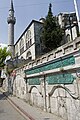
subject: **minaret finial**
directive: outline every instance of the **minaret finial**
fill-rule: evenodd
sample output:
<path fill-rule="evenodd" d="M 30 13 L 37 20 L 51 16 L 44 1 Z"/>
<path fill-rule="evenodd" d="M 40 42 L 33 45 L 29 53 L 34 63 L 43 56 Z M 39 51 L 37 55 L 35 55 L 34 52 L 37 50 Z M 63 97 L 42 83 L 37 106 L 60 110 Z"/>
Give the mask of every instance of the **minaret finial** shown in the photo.
<path fill-rule="evenodd" d="M 11 10 L 14 11 L 13 2 L 13 0 L 11 0 Z"/>

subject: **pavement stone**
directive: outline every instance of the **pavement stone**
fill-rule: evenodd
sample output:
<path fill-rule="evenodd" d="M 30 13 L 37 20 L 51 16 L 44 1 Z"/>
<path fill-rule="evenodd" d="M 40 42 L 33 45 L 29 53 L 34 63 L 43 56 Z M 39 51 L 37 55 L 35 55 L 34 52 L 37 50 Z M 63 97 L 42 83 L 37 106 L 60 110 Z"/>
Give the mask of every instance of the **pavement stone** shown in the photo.
<path fill-rule="evenodd" d="M 16 107 L 17 107 L 17 110 L 20 110 L 18 111 L 24 113 L 22 114 L 26 116 L 27 120 L 65 120 L 60 117 L 54 114 L 43 111 L 41 109 L 34 106 L 29 105 L 28 103 L 21 99 L 13 96 L 9 96 L 8 93 L 6 93 L 1 87 L 0 90 L 7 96 L 9 101 Z"/>

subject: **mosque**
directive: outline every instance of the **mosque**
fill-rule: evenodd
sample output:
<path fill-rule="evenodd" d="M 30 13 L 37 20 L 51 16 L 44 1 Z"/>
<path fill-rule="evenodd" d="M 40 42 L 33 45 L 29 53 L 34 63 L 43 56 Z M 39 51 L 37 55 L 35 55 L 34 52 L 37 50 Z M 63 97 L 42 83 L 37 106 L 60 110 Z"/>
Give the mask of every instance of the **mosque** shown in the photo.
<path fill-rule="evenodd" d="M 12 59 L 13 61 L 16 57 L 20 60 L 25 60 L 25 64 L 24 65 L 15 67 L 11 74 L 6 74 L 5 81 L 4 79 L 3 86 L 4 90 L 5 90 L 11 93 L 19 98 L 23 99 L 28 103 L 33 106 L 34 105 L 47 112 L 48 112 L 58 115 L 56 116 L 60 116 L 66 120 L 79 120 L 80 118 L 80 37 L 78 37 L 79 33 L 79 22 L 77 19 L 76 14 L 75 12 L 69 13 L 61 13 L 57 16 L 60 25 L 64 30 L 65 34 L 64 38 L 65 38 L 61 46 L 59 47 L 55 50 L 53 50 L 48 53 L 43 54 L 43 50 L 42 52 L 44 46 L 41 42 L 40 38 L 40 34 L 43 27 L 43 25 L 44 19 L 40 19 L 39 21 L 35 20 L 32 20 L 31 22 L 20 36 L 14 45 L 14 26 L 16 22 L 16 18 L 14 16 L 14 10 L 13 1 L 11 0 L 11 4 L 9 12 L 9 15 L 7 19 L 8 25 L 8 50 L 11 51 L 12 55 Z"/>
<path fill-rule="evenodd" d="M 43 50 L 42 50 L 44 46 L 41 42 L 40 38 L 42 37 L 40 36 L 42 31 L 44 19 L 42 17 L 39 21 L 35 20 L 32 20 L 31 22 L 20 36 L 14 45 L 14 26 L 16 22 L 16 18 L 14 16 L 14 12 L 13 1 L 11 0 L 11 7 L 9 11 L 9 15 L 7 19 L 8 25 L 8 50 L 12 53 L 12 57 L 18 57 L 19 59 L 24 58 L 25 60 L 29 59 L 34 60 L 38 57 L 43 54 Z M 64 29 L 65 33 L 63 44 L 64 42 L 64 44 L 70 41 L 76 40 L 74 39 L 77 38 L 78 34 L 78 25 L 76 15 L 76 13 L 72 12 L 74 13 L 61 13 L 57 16 L 58 18 L 59 25 Z"/>

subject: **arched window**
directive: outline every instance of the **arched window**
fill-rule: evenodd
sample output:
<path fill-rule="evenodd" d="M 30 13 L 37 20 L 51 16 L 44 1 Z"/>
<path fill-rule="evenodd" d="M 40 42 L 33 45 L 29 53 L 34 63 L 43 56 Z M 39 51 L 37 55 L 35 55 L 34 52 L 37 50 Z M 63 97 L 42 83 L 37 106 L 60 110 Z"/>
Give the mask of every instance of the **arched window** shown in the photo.
<path fill-rule="evenodd" d="M 24 45 L 24 41 L 23 38 L 21 38 L 20 43 L 20 47 L 21 49 Z"/>
<path fill-rule="evenodd" d="M 66 42 L 69 42 L 70 40 L 70 35 L 68 33 L 66 37 Z"/>
<path fill-rule="evenodd" d="M 15 52 L 18 52 L 18 44 L 16 44 L 15 47 Z"/>
<path fill-rule="evenodd" d="M 32 44 L 32 39 L 30 39 L 30 47 Z"/>
<path fill-rule="evenodd" d="M 29 40 L 28 42 L 28 48 L 29 46 Z"/>
<path fill-rule="evenodd" d="M 15 49 L 15 55 L 18 56 L 18 44 L 16 44 Z"/>
<path fill-rule="evenodd" d="M 20 43 L 20 53 L 21 55 L 24 51 L 24 40 L 25 39 L 21 38 Z"/>
<path fill-rule="evenodd" d="M 26 57 L 26 59 L 32 59 L 32 56 L 30 51 L 28 51 Z"/>
<path fill-rule="evenodd" d="M 26 49 L 30 47 L 32 43 L 31 36 L 31 31 L 29 29 L 26 34 Z M 30 43 L 30 44 L 29 45 L 29 43 Z"/>

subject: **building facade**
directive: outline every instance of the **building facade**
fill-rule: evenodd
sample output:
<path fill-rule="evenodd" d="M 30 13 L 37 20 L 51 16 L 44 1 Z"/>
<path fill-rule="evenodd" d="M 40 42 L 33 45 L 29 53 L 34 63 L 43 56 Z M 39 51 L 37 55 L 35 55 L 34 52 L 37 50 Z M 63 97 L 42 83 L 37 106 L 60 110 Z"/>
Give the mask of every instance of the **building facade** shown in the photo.
<path fill-rule="evenodd" d="M 25 30 L 21 35 L 15 44 L 15 57 L 18 57 L 20 60 L 20 58 L 24 58 L 25 60 L 28 59 L 34 60 L 41 55 L 42 55 L 42 48 L 43 46 L 41 42 L 41 39 L 40 39 L 43 27 L 43 20 L 39 21 L 33 20 L 31 22 Z M 58 15 L 58 19 L 59 25 L 60 25 L 62 29 L 64 29 L 65 34 L 62 44 L 64 44 L 74 40 L 78 37 L 78 27 L 76 15 L 73 11 L 73 13 L 61 13 Z"/>
<path fill-rule="evenodd" d="M 41 49 L 40 34 L 42 30 L 43 24 L 42 22 L 34 20 L 33 19 L 29 25 L 22 34 L 19 38 L 17 42 L 15 44 L 15 57 L 27 59 L 35 60 L 36 58 L 36 57 L 40 56 L 42 52 Z"/>
<path fill-rule="evenodd" d="M 42 44 L 40 39 L 43 26 L 43 21 L 39 21 L 33 20 L 31 22 L 19 38 L 15 44 L 15 57 L 18 56 L 19 58 L 30 59 L 34 60 L 35 58 L 39 57 L 42 53 Z M 65 33 L 64 40 L 63 39 L 63 44 L 64 44 L 71 41 L 76 40 L 74 39 L 78 37 L 78 27 L 76 15 L 73 11 L 73 13 L 61 13 L 58 15 L 58 19 L 59 25 L 60 25 L 63 30 L 64 28 Z"/>
<path fill-rule="evenodd" d="M 64 41 L 63 43 L 68 43 L 66 42 L 72 41 L 76 38 L 78 37 L 79 31 L 77 19 L 76 14 L 75 12 L 70 12 L 72 13 L 60 13 L 58 16 L 58 20 L 59 24 L 64 31 L 65 32 Z"/>

